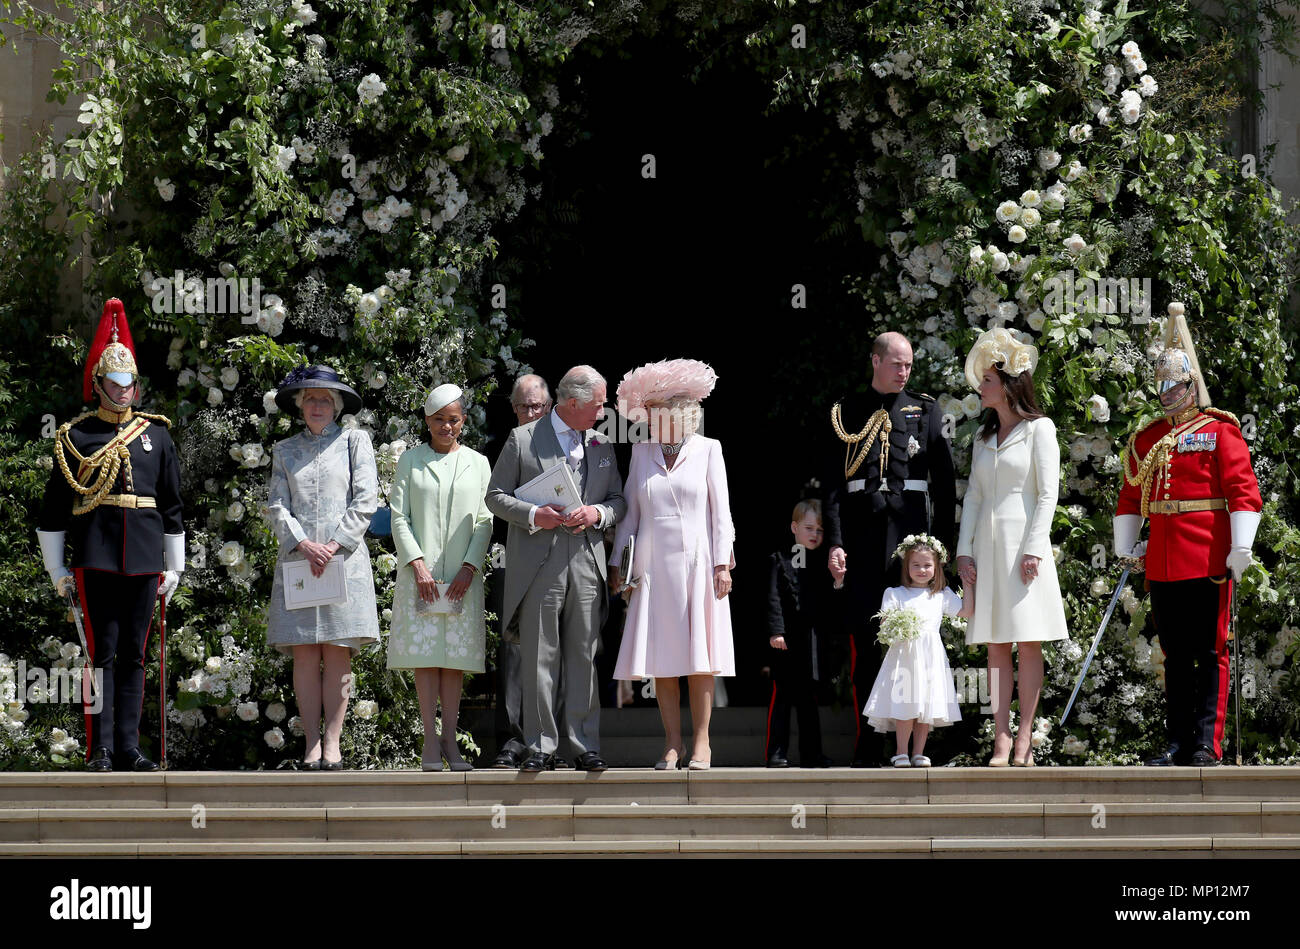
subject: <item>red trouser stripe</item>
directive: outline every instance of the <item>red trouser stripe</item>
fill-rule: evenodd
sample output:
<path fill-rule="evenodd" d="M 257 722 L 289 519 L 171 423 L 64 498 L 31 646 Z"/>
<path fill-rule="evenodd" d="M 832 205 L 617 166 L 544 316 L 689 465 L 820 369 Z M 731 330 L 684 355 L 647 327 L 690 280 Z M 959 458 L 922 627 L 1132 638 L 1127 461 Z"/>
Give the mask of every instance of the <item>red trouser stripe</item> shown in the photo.
<path fill-rule="evenodd" d="M 1230 653 L 1227 636 L 1229 626 L 1231 586 L 1232 582 L 1231 578 L 1219 586 L 1219 608 L 1216 635 L 1216 651 L 1218 663 L 1218 688 L 1213 743 L 1215 756 L 1222 759 L 1222 740 L 1225 728 L 1227 706 L 1229 694 L 1230 664 Z M 1240 748 L 1241 737 L 1237 735 L 1234 739 Z M 1240 642 L 1237 649 L 1240 656 Z"/>
<path fill-rule="evenodd" d="M 859 701 L 856 686 L 857 660 L 856 639 L 850 636 L 850 657 L 851 681 L 855 713 L 854 717 L 855 729 L 855 749 L 857 740 L 860 736 L 863 704 Z"/>
<path fill-rule="evenodd" d="M 777 690 L 777 683 L 773 678 L 772 690 L 766 723 L 765 754 L 767 758 L 771 758 L 771 725 Z"/>
<path fill-rule="evenodd" d="M 85 587 L 84 568 L 75 568 L 74 573 L 78 598 L 81 608 L 84 631 L 86 635 L 90 674 L 94 676 L 94 650 L 95 636 L 92 627 L 85 595 Z M 85 734 L 86 742 L 85 755 L 88 763 L 92 750 L 92 722 L 91 703 L 86 701 L 86 687 L 83 681 L 83 711 L 85 719 Z M 101 703 L 103 697 L 101 692 Z"/>

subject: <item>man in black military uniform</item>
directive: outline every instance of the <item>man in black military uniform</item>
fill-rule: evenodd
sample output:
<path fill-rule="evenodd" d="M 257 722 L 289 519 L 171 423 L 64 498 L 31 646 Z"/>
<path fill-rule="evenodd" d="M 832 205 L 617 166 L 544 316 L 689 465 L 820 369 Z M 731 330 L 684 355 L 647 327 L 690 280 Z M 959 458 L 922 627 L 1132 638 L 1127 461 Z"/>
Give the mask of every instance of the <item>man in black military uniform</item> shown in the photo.
<path fill-rule="evenodd" d="M 138 394 L 134 351 L 121 300 L 108 300 L 85 368 L 83 398 L 97 397 L 99 407 L 60 427 L 55 438 L 53 470 L 46 488 L 38 533 L 46 569 L 60 595 L 73 583 L 85 620 L 87 641 L 97 676 L 102 676 L 102 709 L 95 715 L 87 705 L 87 749 L 91 771 L 154 771 L 158 769 L 139 749 L 139 728 L 143 700 L 145 650 L 156 599 L 171 595 L 185 566 L 179 465 L 166 418 L 133 411 Z M 65 539 L 71 545 L 73 572 L 64 565 Z"/>
<path fill-rule="evenodd" d="M 881 664 L 881 648 L 875 639 L 878 623 L 870 618 L 880 610 L 884 589 L 899 583 L 899 568 L 892 555 L 896 546 L 908 533 L 929 532 L 951 549 L 955 527 L 955 476 L 950 448 L 943 432 L 942 416 L 933 397 L 904 389 L 912 368 L 912 346 L 900 333 L 885 332 L 873 342 L 871 384 L 865 393 L 848 396 L 833 406 L 831 422 L 836 460 L 830 464 L 824 487 L 828 495 L 825 510 L 826 539 L 830 560 L 846 568 L 844 618 L 851 640 L 854 700 L 859 720 L 853 767 L 879 765 L 882 746 L 861 714 Z"/>

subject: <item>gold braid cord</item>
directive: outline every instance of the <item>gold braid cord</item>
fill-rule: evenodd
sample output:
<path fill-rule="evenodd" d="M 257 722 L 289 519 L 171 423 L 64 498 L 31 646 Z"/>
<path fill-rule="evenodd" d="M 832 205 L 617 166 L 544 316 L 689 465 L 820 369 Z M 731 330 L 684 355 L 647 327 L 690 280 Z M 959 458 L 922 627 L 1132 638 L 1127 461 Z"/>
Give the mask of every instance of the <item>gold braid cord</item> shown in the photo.
<path fill-rule="evenodd" d="M 133 416 L 145 418 L 160 424 L 169 429 L 171 425 L 171 420 L 161 414 L 147 413 L 136 411 Z"/>
<path fill-rule="evenodd" d="M 880 481 L 885 482 L 892 424 L 888 410 L 882 408 L 873 413 L 862 430 L 855 435 L 848 434 L 843 427 L 841 418 L 840 407 L 837 402 L 831 409 L 831 422 L 836 435 L 846 443 L 845 470 L 846 479 L 852 478 L 864 461 L 872 445 L 878 438 L 881 443 L 880 460 Z M 861 443 L 854 456 L 853 446 Z"/>
<path fill-rule="evenodd" d="M 56 433 L 54 452 L 54 457 L 66 481 L 73 490 L 87 499 L 80 506 L 74 502 L 72 512 L 74 516 L 86 513 L 96 508 L 107 494 L 111 493 L 119 474 L 125 465 L 125 481 L 128 491 L 133 489 L 129 445 L 113 440 L 88 457 L 80 454 L 71 440 L 70 431 L 73 426 L 95 413 L 88 412 L 61 426 Z M 77 463 L 78 469 L 99 470 L 94 480 L 87 485 L 83 485 L 71 471 L 66 456 L 69 451 Z"/>

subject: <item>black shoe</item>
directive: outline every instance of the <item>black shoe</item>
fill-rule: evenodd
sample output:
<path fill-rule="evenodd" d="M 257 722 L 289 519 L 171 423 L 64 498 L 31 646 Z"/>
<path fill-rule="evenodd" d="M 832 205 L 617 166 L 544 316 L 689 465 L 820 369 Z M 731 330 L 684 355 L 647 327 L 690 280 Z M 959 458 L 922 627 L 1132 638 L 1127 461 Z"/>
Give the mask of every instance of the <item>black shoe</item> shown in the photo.
<path fill-rule="evenodd" d="M 769 758 L 767 762 L 767 767 L 772 768 L 789 768 L 790 764 L 783 751 L 777 749 Z"/>
<path fill-rule="evenodd" d="M 119 762 L 120 770 L 128 770 L 136 772 L 155 772 L 160 770 L 159 765 L 149 759 L 137 748 L 126 752 L 119 756 Z"/>
<path fill-rule="evenodd" d="M 577 770 L 593 772 L 600 772 L 606 770 L 608 766 L 604 760 L 598 753 L 589 751 L 582 754 L 575 759 L 574 765 Z"/>
<path fill-rule="evenodd" d="M 492 769 L 502 769 L 519 770 L 521 762 L 519 753 L 507 748 L 498 752 L 490 766 Z"/>
<path fill-rule="evenodd" d="M 310 761 L 302 760 L 299 762 L 298 769 L 308 771 L 317 771 L 321 770 L 321 759 L 317 759 Z"/>
<path fill-rule="evenodd" d="M 106 747 L 101 746 L 94 749 L 87 765 L 87 770 L 94 772 L 109 772 L 113 771 L 112 755 Z"/>
<path fill-rule="evenodd" d="M 863 758 L 855 758 L 851 762 L 850 767 L 855 768 L 871 768 L 878 767 L 876 763 Z"/>
<path fill-rule="evenodd" d="M 540 752 L 531 752 L 519 767 L 521 772 L 555 771 L 556 766 L 554 754 L 547 755 Z"/>
<path fill-rule="evenodd" d="M 1216 757 L 1211 749 L 1205 746 L 1198 746 L 1191 756 L 1190 764 L 1195 767 L 1213 767 L 1220 765 L 1220 760 Z"/>
<path fill-rule="evenodd" d="M 339 771 L 343 770 L 343 763 L 341 758 L 336 760 L 331 761 L 321 758 L 320 770 L 325 771 Z"/>
<path fill-rule="evenodd" d="M 1190 763 L 1187 756 L 1183 754 L 1178 744 L 1173 744 L 1160 755 L 1149 759 L 1144 763 L 1148 766 L 1160 767 L 1165 766 L 1185 766 Z"/>
<path fill-rule="evenodd" d="M 831 768 L 834 764 L 832 759 L 825 755 L 822 755 L 814 757 L 810 756 L 808 765 L 803 763 L 803 758 L 801 755 L 801 766 L 812 768 Z"/>

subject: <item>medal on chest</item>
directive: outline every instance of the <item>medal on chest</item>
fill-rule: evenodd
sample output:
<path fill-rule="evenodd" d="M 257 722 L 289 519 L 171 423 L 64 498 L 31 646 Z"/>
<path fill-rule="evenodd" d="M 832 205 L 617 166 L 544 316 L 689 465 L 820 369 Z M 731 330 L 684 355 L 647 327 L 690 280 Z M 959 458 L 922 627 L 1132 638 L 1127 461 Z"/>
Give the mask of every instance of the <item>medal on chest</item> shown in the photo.
<path fill-rule="evenodd" d="M 1177 441 L 1177 452 L 1184 453 L 1206 451 L 1214 451 L 1217 443 L 1217 432 L 1193 432 L 1180 435 Z"/>
<path fill-rule="evenodd" d="M 149 437 L 147 433 L 143 433 L 140 437 L 142 447 L 145 452 L 151 452 L 153 447 Z"/>

